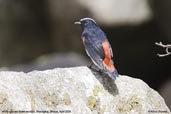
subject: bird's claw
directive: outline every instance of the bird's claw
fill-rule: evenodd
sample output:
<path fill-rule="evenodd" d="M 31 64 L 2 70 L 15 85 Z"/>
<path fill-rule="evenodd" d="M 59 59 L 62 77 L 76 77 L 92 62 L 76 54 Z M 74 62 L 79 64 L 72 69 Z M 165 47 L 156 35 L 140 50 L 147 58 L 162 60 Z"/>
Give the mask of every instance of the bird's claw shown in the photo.
<path fill-rule="evenodd" d="M 96 72 L 103 73 L 103 70 L 96 68 L 98 67 L 93 67 L 93 64 L 89 65 L 86 66 L 92 70 L 92 71 Z"/>

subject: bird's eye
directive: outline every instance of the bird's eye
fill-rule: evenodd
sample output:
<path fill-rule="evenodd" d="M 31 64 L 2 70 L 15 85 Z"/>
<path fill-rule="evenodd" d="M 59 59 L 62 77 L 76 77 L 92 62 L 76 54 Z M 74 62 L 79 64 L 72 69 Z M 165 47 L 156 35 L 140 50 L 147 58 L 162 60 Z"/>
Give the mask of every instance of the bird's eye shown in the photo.
<path fill-rule="evenodd" d="M 88 25 L 89 23 L 89 21 L 87 21 L 86 20 L 85 25 Z"/>

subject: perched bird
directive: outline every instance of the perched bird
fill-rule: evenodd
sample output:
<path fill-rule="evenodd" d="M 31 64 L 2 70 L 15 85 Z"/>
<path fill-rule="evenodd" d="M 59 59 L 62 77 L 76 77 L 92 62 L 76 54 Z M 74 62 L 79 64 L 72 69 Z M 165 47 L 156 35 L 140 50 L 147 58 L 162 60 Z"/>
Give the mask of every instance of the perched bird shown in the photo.
<path fill-rule="evenodd" d="M 82 39 L 86 52 L 91 59 L 92 61 L 100 70 L 101 71 L 109 76 L 110 78 L 115 79 L 118 75 L 118 73 L 113 63 L 112 56 L 113 58 L 113 54 L 111 46 L 105 34 L 96 23 L 93 19 L 89 18 L 84 18 L 79 21 L 80 22 L 75 22 L 75 24 L 80 24 L 82 28 L 83 32 L 82 33 Z"/>

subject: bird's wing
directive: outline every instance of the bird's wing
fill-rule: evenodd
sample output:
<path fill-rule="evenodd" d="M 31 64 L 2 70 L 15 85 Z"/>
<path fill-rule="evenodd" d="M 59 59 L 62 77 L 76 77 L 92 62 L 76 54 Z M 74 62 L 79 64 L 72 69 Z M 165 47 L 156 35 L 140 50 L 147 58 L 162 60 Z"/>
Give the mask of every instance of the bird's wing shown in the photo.
<path fill-rule="evenodd" d="M 108 46 L 110 50 L 111 57 L 113 58 L 113 52 L 110 44 L 105 33 L 100 29 L 99 32 L 100 30 L 100 36 L 101 36 L 106 40 L 104 41 L 108 43 Z"/>
<path fill-rule="evenodd" d="M 111 56 L 113 59 L 113 52 L 111 46 L 107 40 L 110 50 Z"/>
<path fill-rule="evenodd" d="M 92 45 L 89 44 L 91 43 L 85 42 L 84 43 L 84 44 L 86 52 L 93 62 L 99 69 L 104 70 L 104 67 L 103 62 L 102 62 L 105 56 L 104 50 L 101 43 L 100 42 Z"/>

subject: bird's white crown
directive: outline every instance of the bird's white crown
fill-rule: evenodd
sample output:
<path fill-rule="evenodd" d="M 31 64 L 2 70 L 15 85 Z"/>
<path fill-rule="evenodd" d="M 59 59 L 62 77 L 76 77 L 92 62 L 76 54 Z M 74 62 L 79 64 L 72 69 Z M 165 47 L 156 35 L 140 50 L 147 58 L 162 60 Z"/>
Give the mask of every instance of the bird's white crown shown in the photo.
<path fill-rule="evenodd" d="M 94 19 L 90 18 L 84 18 L 79 21 L 89 20 L 93 21 L 95 24 L 96 22 Z"/>

